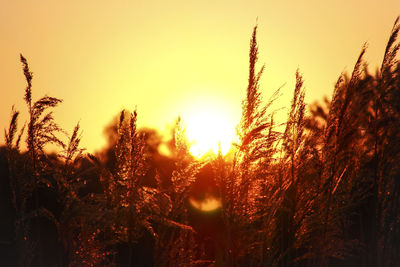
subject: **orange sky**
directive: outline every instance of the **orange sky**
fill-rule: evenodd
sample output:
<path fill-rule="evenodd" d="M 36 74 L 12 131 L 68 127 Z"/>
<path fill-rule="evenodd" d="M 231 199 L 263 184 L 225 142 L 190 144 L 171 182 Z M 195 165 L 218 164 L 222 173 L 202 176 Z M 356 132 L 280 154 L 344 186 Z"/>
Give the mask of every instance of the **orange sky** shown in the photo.
<path fill-rule="evenodd" d="M 259 26 L 258 37 L 260 56 L 259 62 L 267 65 L 260 84 L 266 100 L 274 89 L 285 83 L 279 105 L 285 107 L 290 99 L 297 67 L 304 76 L 308 103 L 331 94 L 334 83 L 341 72 L 351 70 L 364 42 L 369 43 L 366 57 L 373 71 L 381 60 L 394 20 L 400 13 L 400 0 L 329 1 L 313 0 L 291 1 L 284 0 L 222 1 L 191 1 L 103 1 L 99 0 L 43 1 L 18 1 L 1 1 L 0 16 L 0 143 L 4 143 L 4 128 L 8 126 L 12 104 L 25 115 L 26 111 L 23 101 L 25 83 L 19 59 L 19 52 L 26 57 L 34 74 L 33 87 L 34 100 L 46 94 L 65 100 L 55 111 L 56 121 L 70 133 L 78 120 L 83 130 L 82 145 L 90 151 L 101 149 L 105 144 L 103 129 L 122 108 L 132 109 L 137 105 L 139 116 L 139 126 L 157 127 L 164 132 L 179 114 L 184 118 L 192 106 L 213 105 L 231 115 L 230 120 L 239 122 L 241 105 L 247 82 L 249 39 L 257 17 Z"/>

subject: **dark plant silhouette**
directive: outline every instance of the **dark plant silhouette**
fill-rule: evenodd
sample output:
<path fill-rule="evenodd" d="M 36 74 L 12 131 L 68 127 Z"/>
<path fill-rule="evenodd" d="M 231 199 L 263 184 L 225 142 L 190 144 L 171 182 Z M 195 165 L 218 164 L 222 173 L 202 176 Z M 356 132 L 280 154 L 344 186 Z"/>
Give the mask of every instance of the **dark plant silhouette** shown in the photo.
<path fill-rule="evenodd" d="M 253 30 L 250 42 L 248 84 L 242 106 L 242 116 L 237 128 L 238 142 L 228 155 L 210 155 L 205 159 L 196 159 L 190 154 L 184 126 L 178 118 L 169 147 L 171 155 L 162 155 L 158 150 L 162 140 L 153 129 L 137 129 L 137 111 L 130 112 L 123 110 L 106 131 L 109 135 L 109 145 L 102 153 L 86 154 L 80 146 L 81 136 L 79 122 L 70 136 L 56 123 L 51 110 L 61 103 L 61 99 L 45 96 L 34 102 L 32 90 L 32 74 L 24 57 L 20 56 L 27 85 L 24 98 L 28 110 L 29 120 L 22 128 L 18 127 L 19 112 L 12 108 L 10 124 L 5 133 L 5 148 L 1 149 L 1 184 L 10 184 L 2 192 L 9 192 L 2 198 L 13 207 L 14 239 L 0 242 L 16 254 L 3 264 L 15 266 L 296 266 L 400 266 L 400 167 L 400 64 L 398 60 L 400 23 L 396 18 L 379 70 L 374 75 L 369 72 L 363 57 L 367 50 L 364 44 L 351 75 L 341 74 L 334 88 L 332 99 L 312 105 L 306 112 L 303 78 L 298 69 L 295 75 L 296 82 L 286 122 L 282 125 L 275 124 L 272 105 L 280 95 L 278 88 L 264 104 L 260 88 L 260 79 L 265 67 L 258 68 L 257 25 Z M 193 196 L 204 202 L 210 195 L 221 202 L 214 210 L 205 213 L 189 203 Z M 58 152 L 51 154 L 45 150 L 48 144 L 56 145 Z M 26 152 L 20 151 L 20 145 L 26 134 Z"/>

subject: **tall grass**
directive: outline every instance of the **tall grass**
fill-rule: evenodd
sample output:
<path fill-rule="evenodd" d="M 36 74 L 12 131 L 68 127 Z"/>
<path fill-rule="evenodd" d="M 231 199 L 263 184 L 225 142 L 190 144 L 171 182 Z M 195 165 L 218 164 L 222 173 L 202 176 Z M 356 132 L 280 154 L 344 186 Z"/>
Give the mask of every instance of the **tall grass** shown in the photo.
<path fill-rule="evenodd" d="M 153 162 L 157 148 L 150 148 L 145 136 L 137 127 L 138 112 L 122 111 L 114 127 L 115 135 L 105 158 L 100 155 L 85 154 L 80 145 L 81 136 L 79 123 L 69 136 L 56 122 L 51 111 L 61 103 L 61 99 L 45 96 L 34 102 L 32 87 L 33 76 L 24 57 L 20 57 L 27 84 L 24 97 L 29 117 L 26 127 L 27 152 L 20 152 L 20 143 L 24 136 L 25 126 L 18 128 L 19 112 L 12 108 L 10 124 L 5 133 L 10 189 L 10 198 L 15 210 L 15 247 L 18 254 L 13 263 L 19 266 L 188 266 L 345 266 L 400 266 L 400 206 L 400 167 L 400 65 L 398 61 L 400 23 L 398 18 L 393 27 L 380 68 L 372 75 L 368 70 L 363 57 L 367 50 L 363 45 L 351 75 L 341 74 L 334 88 L 332 99 L 325 101 L 325 108 L 317 103 L 307 114 L 302 74 L 297 69 L 292 100 L 283 132 L 279 132 L 271 108 L 279 95 L 279 89 L 272 92 L 268 101 L 264 102 L 260 88 L 260 79 L 265 67 L 258 68 L 257 25 L 253 30 L 250 42 L 248 84 L 242 106 L 242 118 L 237 128 L 238 140 L 233 152 L 233 159 L 219 153 L 204 161 L 195 159 L 190 154 L 184 128 L 179 119 L 175 128 L 171 155 L 158 165 Z M 195 215 L 203 221 L 212 220 L 215 231 L 196 228 L 200 222 L 193 222 L 193 209 L 187 202 L 200 175 L 209 175 L 215 197 L 221 200 L 221 208 L 210 214 Z M 46 154 L 45 147 L 49 144 L 56 144 L 61 152 L 55 155 Z M 53 244 L 61 248 L 53 255 L 46 254 Z M 49 242 L 46 225 L 56 229 Z"/>

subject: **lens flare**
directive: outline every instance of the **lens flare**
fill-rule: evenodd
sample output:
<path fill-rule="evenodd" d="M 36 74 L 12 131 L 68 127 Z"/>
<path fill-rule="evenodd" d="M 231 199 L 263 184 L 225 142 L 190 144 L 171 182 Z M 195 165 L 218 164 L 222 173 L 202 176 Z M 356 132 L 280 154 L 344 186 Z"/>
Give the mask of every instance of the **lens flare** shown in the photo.
<path fill-rule="evenodd" d="M 201 211 L 206 212 L 210 212 L 218 209 L 221 208 L 222 204 L 220 199 L 217 198 L 212 196 L 208 196 L 207 198 L 200 200 L 198 200 L 192 197 L 189 198 L 189 203 L 195 208 Z"/>

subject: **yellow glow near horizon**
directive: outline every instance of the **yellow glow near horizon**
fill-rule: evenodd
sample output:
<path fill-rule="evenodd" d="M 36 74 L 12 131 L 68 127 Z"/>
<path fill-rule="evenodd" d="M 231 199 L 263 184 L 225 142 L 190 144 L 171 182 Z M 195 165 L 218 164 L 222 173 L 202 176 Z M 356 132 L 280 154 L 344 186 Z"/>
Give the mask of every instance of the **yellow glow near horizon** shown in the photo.
<path fill-rule="evenodd" d="M 295 81 L 294 74 L 298 67 L 305 81 L 307 104 L 322 99 L 323 95 L 331 96 L 334 84 L 341 72 L 350 72 L 365 41 L 369 43 L 366 58 L 372 72 L 380 65 L 393 23 L 400 11 L 400 0 L 343 1 L 318 1 L 314 0 L 296 1 L 185 1 L 181 0 L 159 1 L 96 1 L 92 0 L 82 1 L 19 0 L 15 1 L 2 1 L 0 12 L 0 146 L 4 145 L 4 128 L 8 129 L 12 104 L 20 112 L 19 127 L 27 120 L 27 110 L 23 98 L 26 85 L 19 60 L 19 52 L 25 56 L 33 73 L 33 99 L 36 100 L 47 94 L 64 100 L 62 104 L 54 110 L 56 122 L 69 133 L 79 120 L 83 133 L 81 146 L 93 154 L 108 145 L 102 131 L 123 108 L 131 110 L 137 105 L 139 127 L 155 128 L 168 139 L 170 127 L 179 115 L 184 119 L 191 120 L 192 116 L 188 113 L 200 95 L 205 109 L 209 101 L 220 99 L 226 106 L 219 109 L 235 119 L 235 123 L 229 121 L 228 126 L 234 132 L 247 85 L 249 42 L 254 25 L 258 22 L 259 69 L 264 62 L 267 66 L 260 82 L 260 89 L 266 101 L 274 90 L 284 84 L 277 108 L 289 107 Z M 198 137 L 192 137 L 203 144 L 193 144 L 193 153 L 201 153 L 198 147 L 218 150 L 218 140 L 222 139 L 222 147 L 228 138 L 223 135 L 206 144 Z M 181 103 L 187 103 L 188 107 L 182 107 Z"/>
<path fill-rule="evenodd" d="M 190 153 L 199 158 L 208 152 L 217 153 L 221 148 L 221 152 L 224 156 L 230 149 L 235 137 L 235 123 L 233 123 L 229 116 L 215 108 L 202 109 L 200 108 L 197 110 L 193 110 L 189 115 L 184 122 L 186 126 L 188 140 L 190 144 Z"/>

